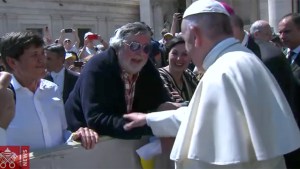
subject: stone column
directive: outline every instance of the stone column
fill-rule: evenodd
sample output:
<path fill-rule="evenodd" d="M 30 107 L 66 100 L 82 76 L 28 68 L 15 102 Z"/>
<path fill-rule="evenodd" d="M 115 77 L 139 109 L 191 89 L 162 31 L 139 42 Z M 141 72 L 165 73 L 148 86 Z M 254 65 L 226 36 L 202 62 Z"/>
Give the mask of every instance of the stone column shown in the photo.
<path fill-rule="evenodd" d="M 258 0 L 259 2 L 259 6 L 258 4 L 259 8 L 259 17 L 261 20 L 265 20 L 268 21 L 269 19 L 268 14 L 269 16 L 268 11 L 269 10 L 265 10 L 268 8 L 268 0 Z"/>
<path fill-rule="evenodd" d="M 20 31 L 20 26 L 19 27 L 18 20 L 18 15 L 16 14 L 6 14 L 6 20 L 7 28 L 6 32 L 15 32 L 13 31 L 17 32 Z M 21 31 L 25 31 L 26 30 L 21 30 Z"/>
<path fill-rule="evenodd" d="M 68 15 L 64 14 L 62 17 L 63 21 L 63 28 L 73 28 L 74 24 L 73 26 L 74 20 L 72 20 L 72 15 Z"/>
<path fill-rule="evenodd" d="M 260 12 L 259 7 L 259 3 L 258 1 L 260 0 L 251 0 L 251 8 L 250 8 L 252 12 L 250 12 L 250 21 L 249 25 L 250 25 L 255 21 L 259 19 Z"/>
<path fill-rule="evenodd" d="M 96 29 L 98 34 L 100 34 L 103 39 L 107 42 L 108 42 L 109 38 L 108 36 L 110 35 L 108 35 L 107 24 L 108 26 L 106 16 L 102 17 L 104 16 L 98 16 L 96 17 L 97 19 L 97 23 L 96 27 L 97 27 Z"/>
<path fill-rule="evenodd" d="M 60 32 L 64 25 L 63 24 L 63 19 L 61 15 L 50 15 L 51 21 L 51 25 L 49 25 L 50 30 L 52 35 L 53 40 L 57 39 L 60 35 Z"/>
<path fill-rule="evenodd" d="M 292 1 L 282 0 L 268 0 L 268 8 L 269 22 L 271 26 L 272 27 L 273 27 L 275 32 L 278 32 L 278 24 L 281 18 L 285 15 L 292 12 Z"/>
<path fill-rule="evenodd" d="M 5 13 L 1 13 L 0 16 L 0 34 L 3 35 L 7 32 L 6 29 L 7 31 L 7 26 L 6 17 Z"/>
<path fill-rule="evenodd" d="M 153 23 L 153 28 L 152 26 L 154 33 L 154 39 L 157 40 L 161 39 L 161 35 L 160 33 L 163 28 L 164 21 L 163 20 L 163 14 L 161 6 L 162 6 L 161 3 L 163 2 L 159 1 L 155 1 L 153 5 L 153 18 L 154 22 Z"/>
<path fill-rule="evenodd" d="M 140 0 L 140 21 L 142 21 L 149 25 L 151 27 L 153 27 L 153 13 L 152 4 L 152 0 Z"/>

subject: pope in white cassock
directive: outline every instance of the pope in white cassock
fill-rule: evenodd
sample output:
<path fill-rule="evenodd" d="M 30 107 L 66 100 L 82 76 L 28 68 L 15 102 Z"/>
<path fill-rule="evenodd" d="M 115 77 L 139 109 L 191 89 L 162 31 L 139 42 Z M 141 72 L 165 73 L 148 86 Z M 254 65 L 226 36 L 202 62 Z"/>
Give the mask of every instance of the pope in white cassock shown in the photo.
<path fill-rule="evenodd" d="M 232 37 L 232 32 L 227 11 L 218 1 L 210 0 L 198 0 L 188 7 L 183 15 L 182 28 L 182 35 L 186 43 L 186 48 L 196 66 L 204 69 L 205 73 L 198 85 L 193 97 L 188 107 L 184 107 L 174 110 L 147 114 L 133 113 L 123 116 L 131 121 L 123 126 L 126 131 L 135 127 L 146 125 L 151 127 L 154 135 L 162 137 L 176 136 L 170 157 L 175 163 L 176 168 L 190 169 L 194 168 L 203 169 L 278 169 L 286 168 L 283 155 L 299 148 L 300 144 L 300 133 L 290 108 L 282 92 L 275 79 L 259 59 L 249 50 L 241 45 L 237 40 Z"/>

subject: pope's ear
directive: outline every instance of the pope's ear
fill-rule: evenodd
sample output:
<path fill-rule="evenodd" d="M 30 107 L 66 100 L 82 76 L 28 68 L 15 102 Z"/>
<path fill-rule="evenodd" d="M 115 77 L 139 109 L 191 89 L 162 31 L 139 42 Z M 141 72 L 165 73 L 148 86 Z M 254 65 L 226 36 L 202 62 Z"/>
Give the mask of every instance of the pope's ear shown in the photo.
<path fill-rule="evenodd" d="M 202 33 L 200 28 L 195 26 L 191 26 L 190 29 L 192 33 L 192 35 L 194 38 L 194 42 L 195 46 L 201 46 L 202 40 Z"/>

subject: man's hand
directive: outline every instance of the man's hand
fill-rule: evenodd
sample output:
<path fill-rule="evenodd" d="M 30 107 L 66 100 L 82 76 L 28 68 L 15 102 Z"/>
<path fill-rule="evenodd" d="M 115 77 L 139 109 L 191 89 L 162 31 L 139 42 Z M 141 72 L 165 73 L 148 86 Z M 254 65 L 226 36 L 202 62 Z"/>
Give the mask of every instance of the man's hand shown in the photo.
<path fill-rule="evenodd" d="M 99 139 L 99 137 L 97 133 L 91 129 L 90 129 L 86 127 L 84 128 L 80 127 L 73 135 L 72 139 L 76 141 L 80 141 L 82 145 L 85 149 L 90 149 L 94 148 L 95 144 L 98 143 Z"/>
<path fill-rule="evenodd" d="M 173 15 L 173 19 L 174 21 L 178 21 L 182 20 L 182 14 L 180 13 L 174 13 Z"/>
<path fill-rule="evenodd" d="M 15 113 L 15 102 L 13 98 L 13 91 L 7 88 L 9 85 L 11 80 L 11 76 L 9 73 L 5 72 L 0 72 L 0 127 L 6 129 L 13 118 Z"/>
<path fill-rule="evenodd" d="M 146 114 L 142 113 L 129 113 L 131 114 L 127 114 L 123 115 L 124 118 L 130 121 L 131 122 L 126 123 L 123 127 L 125 131 L 126 130 L 127 131 L 137 127 L 141 127 L 145 125 L 146 125 Z"/>

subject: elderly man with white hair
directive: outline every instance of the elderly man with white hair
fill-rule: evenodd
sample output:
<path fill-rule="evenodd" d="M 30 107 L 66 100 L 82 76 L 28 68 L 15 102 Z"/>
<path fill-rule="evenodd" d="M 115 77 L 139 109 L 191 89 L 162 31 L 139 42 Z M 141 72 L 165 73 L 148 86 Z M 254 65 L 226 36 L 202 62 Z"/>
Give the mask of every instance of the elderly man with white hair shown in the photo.
<path fill-rule="evenodd" d="M 153 134 L 157 136 L 176 136 L 170 158 L 175 161 L 176 168 L 185 169 L 191 168 L 206 169 L 249 169 L 262 168 L 267 169 L 286 168 L 283 155 L 300 147 L 300 133 L 291 110 L 279 86 L 271 74 L 258 58 L 248 49 L 240 44 L 232 35 L 232 31 L 227 11 L 217 0 L 200 0 L 195 2 L 187 8 L 183 16 L 182 27 L 182 34 L 186 44 L 186 48 L 196 66 L 203 67 L 206 71 L 198 85 L 189 106 L 169 111 L 145 114 L 141 113 L 135 113 L 123 115 L 130 121 L 123 128 L 129 130 L 146 124 L 151 127 Z"/>
<path fill-rule="evenodd" d="M 65 105 L 69 130 L 76 131 L 79 127 L 88 126 L 96 130 L 99 135 L 106 135 L 112 137 L 124 139 L 139 139 L 143 136 L 152 134 L 151 130 L 147 125 L 130 131 L 123 130 L 123 126 L 126 122 L 122 115 L 132 112 L 140 112 L 158 110 L 169 110 L 169 108 L 176 108 L 181 104 L 174 104 L 170 102 L 170 98 L 165 88 L 157 70 L 149 59 L 149 55 L 151 48 L 151 33 L 145 24 L 140 22 L 136 22 L 125 24 L 116 31 L 114 36 L 110 40 L 110 45 L 109 49 L 93 57 L 85 66 L 78 80 Z"/>

